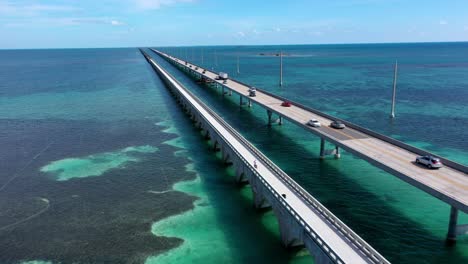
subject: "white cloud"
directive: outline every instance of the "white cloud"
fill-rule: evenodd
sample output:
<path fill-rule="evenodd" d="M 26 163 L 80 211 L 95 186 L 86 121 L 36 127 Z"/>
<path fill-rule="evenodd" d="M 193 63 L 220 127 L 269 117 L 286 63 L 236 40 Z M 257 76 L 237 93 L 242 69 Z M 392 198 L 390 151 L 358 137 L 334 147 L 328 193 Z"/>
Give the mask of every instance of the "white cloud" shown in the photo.
<path fill-rule="evenodd" d="M 4 27 L 15 27 L 56 26 L 70 26 L 86 24 L 96 24 L 118 26 L 127 25 L 114 17 L 91 17 L 71 16 L 82 9 L 74 6 L 66 5 L 55 5 L 41 4 L 31 0 L 21 1 L 20 3 L 9 0 L 0 0 L 0 17 L 6 17 Z"/>
<path fill-rule="evenodd" d="M 449 23 L 445 20 L 440 20 L 439 23 L 441 25 L 446 25 Z"/>
<path fill-rule="evenodd" d="M 179 3 L 188 3 L 196 1 L 194 0 L 133 0 L 137 6 L 137 8 L 145 10 L 150 10 L 159 9 L 164 6 L 168 6 L 173 5 Z"/>
<path fill-rule="evenodd" d="M 246 35 L 244 32 L 240 31 L 236 33 L 236 36 L 242 38 L 244 38 Z"/>
<path fill-rule="evenodd" d="M 112 18 L 98 17 L 82 17 L 80 18 L 61 18 L 56 21 L 61 22 L 62 25 L 72 25 L 91 24 L 96 24 L 107 25 L 118 26 L 127 25 L 123 22 Z"/>
<path fill-rule="evenodd" d="M 68 26 L 91 25 L 100 25 L 121 26 L 128 25 L 121 21 L 114 18 L 98 17 L 60 17 L 56 18 L 38 17 L 28 19 L 23 19 L 18 22 L 10 22 L 3 25 L 6 27 L 45 27 Z"/>
<path fill-rule="evenodd" d="M 120 21 L 115 20 L 111 20 L 110 23 L 110 24 L 114 26 L 119 26 L 124 25 L 126 24 Z"/>

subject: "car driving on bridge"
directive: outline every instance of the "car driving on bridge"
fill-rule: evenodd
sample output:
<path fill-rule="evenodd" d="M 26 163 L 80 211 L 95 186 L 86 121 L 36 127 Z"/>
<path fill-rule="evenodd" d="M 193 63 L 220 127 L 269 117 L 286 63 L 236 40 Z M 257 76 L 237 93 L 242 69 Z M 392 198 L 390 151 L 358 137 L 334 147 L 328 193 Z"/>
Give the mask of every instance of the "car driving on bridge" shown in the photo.
<path fill-rule="evenodd" d="M 248 91 L 249 92 L 249 96 L 251 97 L 255 97 L 256 95 L 256 88 L 254 87 L 250 87 Z"/>
<path fill-rule="evenodd" d="M 291 107 L 292 103 L 289 101 L 284 101 L 281 105 L 281 106 L 286 107 Z"/>
<path fill-rule="evenodd" d="M 313 127 L 321 127 L 321 123 L 316 119 L 312 119 L 308 121 L 307 125 Z"/>
<path fill-rule="evenodd" d="M 418 164 L 424 165 L 428 167 L 430 169 L 437 169 L 442 167 L 443 166 L 440 160 L 440 159 L 437 158 L 432 156 L 426 155 L 424 156 L 420 156 L 416 158 L 415 162 Z"/>
<path fill-rule="evenodd" d="M 344 123 L 338 120 L 333 120 L 335 121 L 331 122 L 330 126 L 337 129 L 343 129 L 347 126 Z"/>

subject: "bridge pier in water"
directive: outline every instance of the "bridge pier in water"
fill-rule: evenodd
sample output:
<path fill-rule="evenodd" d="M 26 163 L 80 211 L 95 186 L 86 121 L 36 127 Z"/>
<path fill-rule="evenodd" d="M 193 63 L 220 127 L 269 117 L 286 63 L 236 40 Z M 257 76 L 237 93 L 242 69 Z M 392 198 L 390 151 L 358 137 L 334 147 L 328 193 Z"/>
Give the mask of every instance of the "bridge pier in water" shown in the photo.
<path fill-rule="evenodd" d="M 271 126 L 271 124 L 276 123 L 281 126 L 282 124 L 283 126 L 283 117 L 280 115 L 278 115 L 278 119 L 273 120 L 272 117 L 273 117 L 273 113 L 272 111 L 267 109 L 268 121 L 268 126 Z"/>
<path fill-rule="evenodd" d="M 225 165 L 229 166 L 233 164 L 231 161 L 232 153 L 230 152 L 228 147 L 223 144 L 221 144 L 221 156 L 222 160 Z"/>
<path fill-rule="evenodd" d="M 276 123 L 279 125 L 282 125 L 283 123 L 283 119 L 281 115 L 278 115 L 278 119 L 274 120 L 272 118 L 273 114 L 272 111 L 268 110 L 267 109 L 268 122 L 268 126 L 271 126 L 271 124 Z"/>
<path fill-rule="evenodd" d="M 216 152 L 220 151 L 220 146 L 219 148 L 220 143 L 218 143 L 218 140 L 215 140 L 213 144 L 213 151 Z"/>
<path fill-rule="evenodd" d="M 208 130 L 206 130 L 204 137 L 205 140 L 210 140 L 211 139 L 210 134 Z"/>
<path fill-rule="evenodd" d="M 271 122 L 272 112 L 269 110 L 267 110 L 268 120 L 268 126 L 271 126 Z"/>
<path fill-rule="evenodd" d="M 455 206 L 451 206 L 449 222 L 448 230 L 446 240 L 447 245 L 451 246 L 456 244 L 457 236 L 462 235 L 468 235 L 468 224 L 460 225 L 458 225 L 458 210 Z"/>
<path fill-rule="evenodd" d="M 298 222 L 294 220 L 294 218 L 289 216 L 289 212 L 285 208 L 279 204 L 274 204 L 272 207 L 274 213 L 278 220 L 279 227 L 281 240 L 283 245 L 287 248 L 300 247 L 304 246 L 304 239 L 303 235 L 304 235 L 303 229 Z M 278 198 L 283 199 L 282 196 Z"/>
<path fill-rule="evenodd" d="M 325 159 L 326 155 L 330 155 L 333 154 L 336 159 L 339 159 L 341 157 L 340 150 L 339 146 L 335 145 L 335 148 L 330 150 L 326 150 L 325 147 L 325 138 L 321 137 L 320 148 L 320 159 Z"/>
<path fill-rule="evenodd" d="M 341 157 L 340 150 L 338 146 L 335 146 L 335 154 L 334 155 L 336 159 L 339 159 Z"/>
<path fill-rule="evenodd" d="M 248 180 L 246 176 L 246 172 L 245 168 L 241 162 L 242 161 L 234 160 L 233 163 L 236 169 L 235 170 L 235 174 L 236 182 L 239 184 L 244 184 L 248 183 Z"/>
<path fill-rule="evenodd" d="M 254 206 L 255 208 L 260 210 L 270 208 L 272 207 L 271 204 L 266 197 L 262 189 L 261 183 L 260 183 L 253 177 L 251 177 L 252 181 L 251 182 L 251 189 L 253 194 L 253 198 Z"/>
<path fill-rule="evenodd" d="M 451 206 L 449 223 L 447 237 L 446 239 L 448 244 L 454 244 L 456 243 L 457 231 L 458 213 L 458 211 L 455 207 Z"/>

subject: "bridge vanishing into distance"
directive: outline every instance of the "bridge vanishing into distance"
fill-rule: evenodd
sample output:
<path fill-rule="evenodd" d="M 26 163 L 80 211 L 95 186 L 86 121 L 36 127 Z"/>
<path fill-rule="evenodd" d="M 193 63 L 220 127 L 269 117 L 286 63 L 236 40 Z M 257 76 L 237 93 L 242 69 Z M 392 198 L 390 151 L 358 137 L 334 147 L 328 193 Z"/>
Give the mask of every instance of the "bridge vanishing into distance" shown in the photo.
<path fill-rule="evenodd" d="M 260 208 L 271 207 L 279 222 L 281 241 L 286 247 L 305 246 L 314 258 L 316 263 L 390 263 L 386 259 L 334 215 L 325 207 L 291 178 L 198 98 L 188 90 L 166 71 L 144 51 L 140 50 L 146 59 L 161 78 L 174 96 L 204 135 L 206 139 L 210 139 L 216 151 L 220 150 L 223 161 L 234 166 L 237 182 L 248 182 L 252 188 L 255 207 Z"/>
<path fill-rule="evenodd" d="M 468 213 L 468 167 L 445 158 L 439 157 L 445 166 L 437 170 L 431 170 L 416 164 L 415 157 L 422 155 L 439 156 L 415 147 L 344 120 L 332 116 L 312 108 L 293 102 L 291 107 L 284 107 L 280 105 L 285 101 L 291 101 L 267 91 L 257 88 L 255 97 L 249 97 L 249 90 L 252 86 L 230 78 L 226 80 L 220 80 L 217 73 L 172 56 L 157 50 L 150 49 L 154 52 L 192 76 L 222 89 L 222 93 L 230 95 L 234 92 L 239 95 L 240 105 L 246 104 L 250 107 L 254 103 L 266 109 L 269 124 L 271 123 L 273 114 L 277 116 L 280 125 L 284 118 L 301 127 L 307 131 L 321 137 L 320 155 L 322 159 L 326 154 L 333 154 L 339 159 L 341 148 L 361 158 L 437 198 L 443 201 L 451 206 L 447 238 L 448 244 L 454 244 L 458 235 L 468 234 L 468 224 L 461 225 L 457 224 L 459 211 Z M 346 129 L 338 130 L 325 125 L 318 128 L 307 126 L 307 122 L 313 118 L 318 120 L 321 124 L 328 124 L 335 119 L 341 121 L 346 125 Z M 333 150 L 325 150 L 325 140 L 335 145 Z"/>

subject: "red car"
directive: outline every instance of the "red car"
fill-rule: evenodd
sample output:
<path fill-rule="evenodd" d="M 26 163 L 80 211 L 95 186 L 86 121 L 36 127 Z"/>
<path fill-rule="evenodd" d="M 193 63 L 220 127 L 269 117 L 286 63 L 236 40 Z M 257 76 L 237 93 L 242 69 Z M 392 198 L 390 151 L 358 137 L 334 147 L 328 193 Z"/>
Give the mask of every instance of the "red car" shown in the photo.
<path fill-rule="evenodd" d="M 284 101 L 281 105 L 281 106 L 285 107 L 289 107 L 293 104 L 292 103 L 288 101 Z"/>

